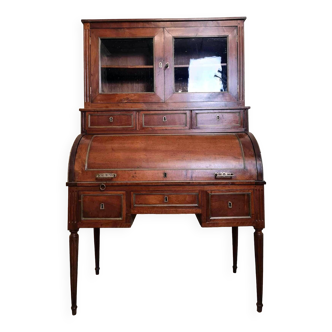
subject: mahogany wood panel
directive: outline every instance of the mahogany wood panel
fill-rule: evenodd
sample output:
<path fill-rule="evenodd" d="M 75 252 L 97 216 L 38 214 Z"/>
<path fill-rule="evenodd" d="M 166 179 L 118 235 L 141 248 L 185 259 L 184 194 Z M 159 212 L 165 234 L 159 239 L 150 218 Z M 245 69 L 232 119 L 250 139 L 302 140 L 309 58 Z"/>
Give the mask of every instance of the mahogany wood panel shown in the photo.
<path fill-rule="evenodd" d="M 256 162 L 251 141 L 246 134 L 165 135 L 127 135 L 87 135 L 82 138 L 75 162 L 76 181 L 96 181 L 97 174 L 108 172 L 117 174 L 115 178 L 106 181 L 119 182 L 125 182 L 160 181 L 164 182 L 175 181 L 216 181 L 215 172 L 225 171 L 234 173 L 232 180 L 236 181 L 243 180 L 256 180 L 257 175 Z"/>
<path fill-rule="evenodd" d="M 176 130 L 185 129 L 189 129 L 190 125 L 190 111 L 174 112 L 176 111 L 166 112 L 159 112 L 161 111 L 155 112 L 151 111 L 147 112 L 139 112 L 139 131 L 153 131 L 163 129 L 167 129 L 167 130 L 171 129 Z"/>

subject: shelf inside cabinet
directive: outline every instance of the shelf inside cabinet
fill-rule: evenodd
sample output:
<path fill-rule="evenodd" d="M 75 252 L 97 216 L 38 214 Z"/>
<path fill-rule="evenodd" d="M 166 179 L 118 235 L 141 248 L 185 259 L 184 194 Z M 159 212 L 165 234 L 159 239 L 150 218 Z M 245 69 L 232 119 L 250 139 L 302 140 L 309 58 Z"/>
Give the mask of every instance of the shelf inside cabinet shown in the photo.
<path fill-rule="evenodd" d="M 132 65 L 134 66 L 127 65 L 129 66 L 123 65 L 102 65 L 101 68 L 119 69 L 146 69 L 153 68 L 153 65 Z"/>

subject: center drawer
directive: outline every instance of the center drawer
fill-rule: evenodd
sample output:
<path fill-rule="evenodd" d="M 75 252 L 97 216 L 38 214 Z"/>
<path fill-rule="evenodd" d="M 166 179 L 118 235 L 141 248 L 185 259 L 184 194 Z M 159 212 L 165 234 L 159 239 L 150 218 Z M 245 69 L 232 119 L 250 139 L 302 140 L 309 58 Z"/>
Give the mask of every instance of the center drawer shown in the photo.
<path fill-rule="evenodd" d="M 178 112 L 177 111 L 171 112 L 163 112 L 145 111 L 139 113 L 139 130 L 144 130 L 148 131 L 148 130 L 171 129 L 189 129 L 190 119 L 190 111 L 186 111 Z"/>
<path fill-rule="evenodd" d="M 132 213 L 201 213 L 200 204 L 200 192 L 168 192 L 132 192 L 131 199 Z"/>

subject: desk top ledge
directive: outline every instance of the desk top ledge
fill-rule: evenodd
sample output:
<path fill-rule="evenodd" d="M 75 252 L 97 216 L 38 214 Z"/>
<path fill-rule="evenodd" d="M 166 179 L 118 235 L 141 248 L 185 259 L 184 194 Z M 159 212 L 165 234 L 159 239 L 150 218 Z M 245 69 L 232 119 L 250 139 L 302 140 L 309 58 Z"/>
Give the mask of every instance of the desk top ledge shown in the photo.
<path fill-rule="evenodd" d="M 241 20 L 245 21 L 247 17 L 222 17 L 220 18 L 170 18 L 148 19 L 82 19 L 81 22 L 84 23 L 92 23 L 111 22 L 170 22 L 191 21 L 224 21 L 237 20 Z"/>

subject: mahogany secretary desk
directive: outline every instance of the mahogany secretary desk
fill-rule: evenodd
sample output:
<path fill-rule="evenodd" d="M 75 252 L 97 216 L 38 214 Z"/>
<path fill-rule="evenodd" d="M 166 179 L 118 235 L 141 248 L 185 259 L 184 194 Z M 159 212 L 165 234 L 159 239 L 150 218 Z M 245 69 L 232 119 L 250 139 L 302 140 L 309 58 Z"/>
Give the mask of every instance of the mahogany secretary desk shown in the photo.
<path fill-rule="evenodd" d="M 96 274 L 99 274 L 99 252 L 100 228 L 121 227 L 131 227 L 137 214 L 196 214 L 201 227 L 232 227 L 233 251 L 233 273 L 237 267 L 238 226 L 254 226 L 257 299 L 257 311 L 262 312 L 263 266 L 264 191 L 263 171 L 261 155 L 256 139 L 248 130 L 248 108 L 245 104 L 244 93 L 244 16 L 236 18 L 101 20 L 82 20 L 84 28 L 84 107 L 81 111 L 81 133 L 74 142 L 70 156 L 67 186 L 69 190 L 68 227 L 70 234 L 70 267 L 72 315 L 77 311 L 78 229 L 83 228 L 94 228 Z"/>

